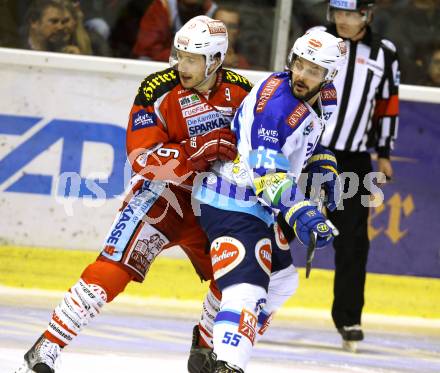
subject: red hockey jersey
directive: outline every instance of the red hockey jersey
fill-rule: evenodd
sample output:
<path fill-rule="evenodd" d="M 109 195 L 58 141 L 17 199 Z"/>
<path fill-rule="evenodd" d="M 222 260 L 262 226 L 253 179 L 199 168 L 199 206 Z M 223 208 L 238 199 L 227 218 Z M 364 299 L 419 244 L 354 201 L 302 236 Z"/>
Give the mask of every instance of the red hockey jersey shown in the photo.
<path fill-rule="evenodd" d="M 201 135 L 218 128 L 229 127 L 236 110 L 253 86 L 246 78 L 230 70 L 220 69 L 217 73 L 216 84 L 206 97 L 194 90 L 185 89 L 180 83 L 177 71 L 170 68 L 150 75 L 142 82 L 130 113 L 126 140 L 127 152 L 132 167 L 135 172 L 152 180 L 164 180 L 179 184 L 191 185 L 193 176 L 187 165 L 187 157 L 181 144 L 182 140 Z"/>

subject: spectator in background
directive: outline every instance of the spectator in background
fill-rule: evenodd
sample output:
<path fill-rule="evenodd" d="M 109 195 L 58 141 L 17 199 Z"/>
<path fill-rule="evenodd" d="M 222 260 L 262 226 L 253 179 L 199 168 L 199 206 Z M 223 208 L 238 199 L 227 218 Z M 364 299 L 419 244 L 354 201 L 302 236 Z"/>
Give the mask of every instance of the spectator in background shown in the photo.
<path fill-rule="evenodd" d="M 79 1 L 65 0 L 61 0 L 66 2 L 66 8 L 65 15 L 67 20 L 66 25 L 66 38 L 71 44 L 76 45 L 79 49 L 81 54 L 100 56 L 111 56 L 111 51 L 107 41 L 101 34 L 94 29 L 86 29 L 84 22 L 84 14 Z"/>
<path fill-rule="evenodd" d="M 78 2 L 69 0 L 35 0 L 30 5 L 28 12 L 28 18 L 26 38 L 23 44 L 26 48 L 36 50 L 49 51 L 74 54 L 97 55 L 101 55 L 110 56 L 110 50 L 105 40 L 98 34 L 92 31 L 89 33 L 85 28 L 83 22 L 83 15 Z"/>
<path fill-rule="evenodd" d="M 223 63 L 225 67 L 235 68 L 246 69 L 250 68 L 250 65 L 246 58 L 238 52 L 238 38 L 240 30 L 240 13 L 232 8 L 220 7 L 215 12 L 213 18 L 222 21 L 226 26 L 228 30 L 228 35 L 229 45 L 226 56 Z"/>
<path fill-rule="evenodd" d="M 136 4 L 139 12 L 140 12 L 139 21 L 147 6 L 152 0 L 79 0 L 75 0 L 75 2 L 79 3 L 84 15 L 84 23 L 85 27 L 88 31 L 92 30 L 102 36 L 105 40 L 109 40 L 111 34 L 117 20 L 130 4 Z"/>
<path fill-rule="evenodd" d="M 139 32 L 137 36 L 137 40 L 132 52 L 132 55 L 137 58 L 150 59 L 157 61 L 168 61 L 169 56 L 174 35 L 179 28 L 190 19 L 198 15 L 206 15 L 212 18 L 217 6 L 212 0 L 154 0 L 145 13 L 141 21 Z"/>
<path fill-rule="evenodd" d="M 110 24 L 111 30 L 109 41 L 114 57 L 120 57 L 127 58 L 131 57 L 133 47 L 134 47 L 139 29 L 140 24 L 142 17 L 151 3 L 151 0 L 129 0 L 126 4 L 119 8 L 117 14 L 115 14 L 114 22 Z"/>
<path fill-rule="evenodd" d="M 436 44 L 431 47 L 431 51 L 428 55 L 425 61 L 423 68 L 425 72 L 425 77 L 420 80 L 419 83 L 420 85 L 424 85 L 436 87 L 440 87 L 440 44 Z"/>
<path fill-rule="evenodd" d="M 82 23 L 83 14 L 79 6 L 79 4 L 68 1 L 64 3 L 63 17 L 64 45 L 60 50 L 60 52 L 74 54 L 81 54 L 92 55 L 92 50 L 90 38 Z"/>
<path fill-rule="evenodd" d="M 396 27 L 389 31 L 387 37 L 396 42 L 401 55 L 402 73 L 402 82 L 408 84 L 417 84 L 423 77 L 425 73 L 421 67 L 429 45 L 440 42 L 440 2 L 437 0 L 410 0 L 409 5 L 403 9 L 401 13 L 395 15 L 399 22 L 400 27 Z M 416 52 L 424 50 L 425 55 L 420 55 Z"/>
<path fill-rule="evenodd" d="M 64 7 L 62 3 L 54 0 L 34 0 L 31 4 L 28 10 L 27 19 L 27 32 L 25 36 L 26 39 L 22 43 L 24 48 L 42 51 L 58 51 L 66 46 L 65 41 Z"/>
<path fill-rule="evenodd" d="M 106 1 L 102 0 L 75 0 L 74 3 L 81 8 L 83 15 L 83 20 L 85 27 L 89 30 L 93 30 L 96 32 L 106 40 L 110 37 L 110 27 L 109 22 L 107 19 L 107 15 L 111 12 L 117 12 L 115 7 L 121 1 L 117 0 Z M 107 8 L 109 8 L 110 12 L 106 12 Z"/>

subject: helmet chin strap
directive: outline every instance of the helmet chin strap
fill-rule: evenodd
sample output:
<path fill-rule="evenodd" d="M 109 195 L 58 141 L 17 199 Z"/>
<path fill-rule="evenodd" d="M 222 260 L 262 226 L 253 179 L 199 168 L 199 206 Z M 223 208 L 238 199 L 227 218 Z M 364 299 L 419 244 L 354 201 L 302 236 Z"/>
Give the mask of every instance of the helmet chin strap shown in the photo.
<path fill-rule="evenodd" d="M 209 68 L 213 65 L 211 64 L 209 65 L 207 65 L 205 71 L 205 79 L 203 79 L 200 83 L 192 88 L 198 91 L 199 91 L 199 88 L 203 86 L 218 70 L 220 68 L 221 64 L 219 64 L 217 68 L 213 70 L 213 72 L 209 74 L 208 73 Z"/>

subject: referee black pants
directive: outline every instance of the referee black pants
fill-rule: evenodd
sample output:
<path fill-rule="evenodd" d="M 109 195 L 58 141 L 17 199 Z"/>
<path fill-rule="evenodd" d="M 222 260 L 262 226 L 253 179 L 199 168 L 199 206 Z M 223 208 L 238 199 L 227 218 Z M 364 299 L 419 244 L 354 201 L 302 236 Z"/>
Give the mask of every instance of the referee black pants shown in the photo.
<path fill-rule="evenodd" d="M 369 208 L 361 205 L 361 196 L 370 194 L 363 184 L 365 175 L 372 171 L 372 167 L 370 154 L 366 152 L 346 152 L 333 150 L 338 162 L 338 168 L 340 172 L 355 172 L 359 178 L 359 187 L 357 193 L 352 197 L 343 201 L 344 209 L 329 214 L 330 219 L 338 229 L 341 234 L 334 239 L 335 259 L 334 298 L 332 308 L 332 317 L 336 328 L 357 324 L 361 324 L 361 315 L 364 302 L 364 291 L 366 275 L 366 268 L 369 248 L 368 227 Z M 347 178 L 344 187 L 344 192 L 348 191 L 348 181 Z"/>

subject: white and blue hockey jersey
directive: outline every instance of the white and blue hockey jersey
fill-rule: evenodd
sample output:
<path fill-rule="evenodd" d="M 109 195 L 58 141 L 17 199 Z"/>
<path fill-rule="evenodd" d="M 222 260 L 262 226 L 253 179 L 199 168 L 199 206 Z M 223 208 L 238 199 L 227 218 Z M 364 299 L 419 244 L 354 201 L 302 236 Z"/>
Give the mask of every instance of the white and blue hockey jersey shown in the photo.
<path fill-rule="evenodd" d="M 296 191 L 296 183 L 308 159 L 314 152 L 325 126 L 325 121 L 329 119 L 336 107 L 336 89 L 330 84 L 324 87 L 317 102 L 319 116 L 311 106 L 292 95 L 289 72 L 273 73 L 269 78 L 256 85 L 242 103 L 233 120 L 232 127 L 237 137 L 238 156 L 233 162 L 217 162 L 208 176 L 201 177 L 194 185 L 194 198 L 201 202 L 220 209 L 249 213 L 260 218 L 269 225 L 273 223 L 273 210 L 281 211 L 284 215 L 299 197 Z"/>

